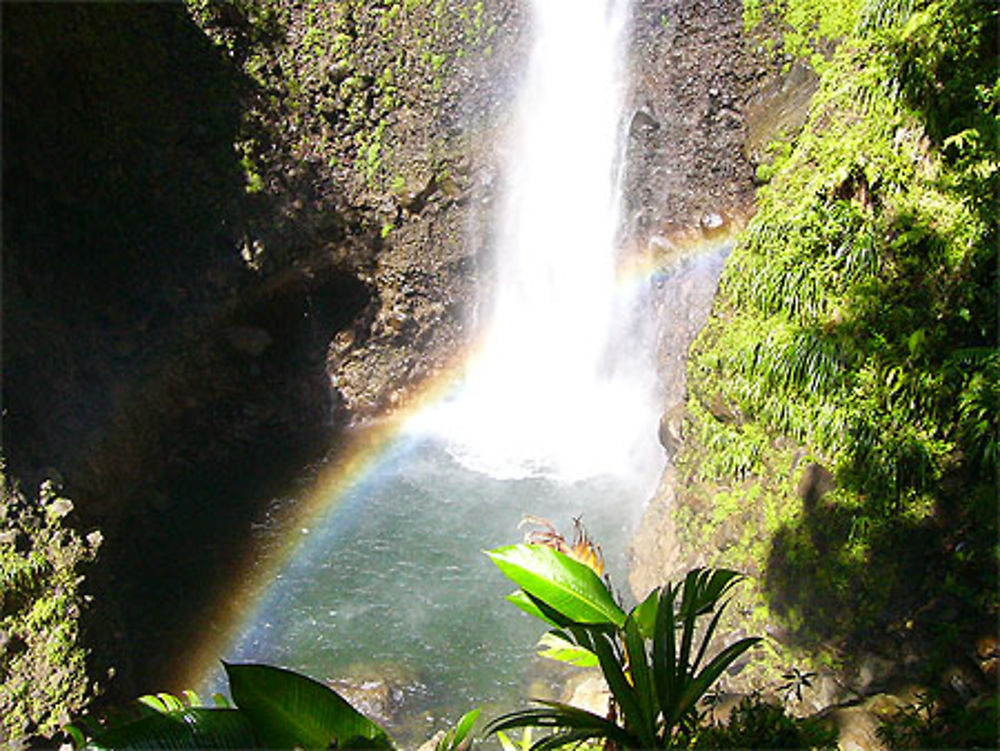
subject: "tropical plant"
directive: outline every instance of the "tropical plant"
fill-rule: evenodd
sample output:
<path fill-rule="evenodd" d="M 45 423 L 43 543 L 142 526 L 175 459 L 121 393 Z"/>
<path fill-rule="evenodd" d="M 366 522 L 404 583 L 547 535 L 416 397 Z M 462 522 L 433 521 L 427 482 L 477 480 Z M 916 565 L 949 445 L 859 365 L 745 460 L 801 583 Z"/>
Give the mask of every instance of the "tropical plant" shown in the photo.
<path fill-rule="evenodd" d="M 998 737 L 997 730 L 1000 725 L 1000 699 L 995 693 L 967 701 L 950 702 L 944 701 L 938 690 L 918 694 L 915 703 L 901 708 L 894 714 L 881 718 L 877 734 L 889 749 L 911 749 L 996 748 Z"/>
<path fill-rule="evenodd" d="M 732 749 L 737 748 L 768 749 L 834 749 L 838 747 L 836 726 L 831 720 L 818 717 L 795 718 L 788 715 L 782 706 L 770 703 L 755 694 L 743 698 L 731 711 L 725 724 L 714 723 L 700 731 L 691 748 L 699 749 Z"/>
<path fill-rule="evenodd" d="M 489 558 L 522 589 L 509 597 L 514 604 L 554 627 L 545 642 L 548 656 L 576 663 L 584 659 L 599 665 L 613 698 L 606 717 L 560 702 L 537 700 L 539 706 L 502 715 L 487 726 L 488 734 L 529 727 L 547 728 L 554 731 L 531 744 L 532 751 L 550 749 L 587 740 L 600 740 L 615 748 L 664 748 L 687 744 L 696 732 L 699 718 L 698 703 L 721 674 L 760 639 L 749 637 L 732 643 L 707 660 L 710 643 L 725 607 L 723 599 L 740 577 L 732 571 L 693 569 L 679 586 L 669 584 L 655 590 L 627 615 L 615 600 L 613 592 L 591 567 L 544 544 L 519 544 L 488 551 Z M 696 646 L 700 618 L 713 613 Z"/>
<path fill-rule="evenodd" d="M 272 666 L 255 664 L 225 664 L 233 704 L 217 694 L 214 706 L 202 706 L 198 695 L 186 691 L 183 699 L 164 693 L 142 697 L 130 711 L 113 711 L 101 721 L 92 716 L 85 716 L 67 728 L 76 748 L 89 750 L 112 749 L 116 750 L 153 748 L 190 749 L 391 749 L 395 745 L 384 729 L 360 713 L 331 688 L 296 672 Z M 437 744 L 436 751 L 456 751 L 467 748 L 471 730 L 479 714 L 478 708 L 467 714 Z"/>

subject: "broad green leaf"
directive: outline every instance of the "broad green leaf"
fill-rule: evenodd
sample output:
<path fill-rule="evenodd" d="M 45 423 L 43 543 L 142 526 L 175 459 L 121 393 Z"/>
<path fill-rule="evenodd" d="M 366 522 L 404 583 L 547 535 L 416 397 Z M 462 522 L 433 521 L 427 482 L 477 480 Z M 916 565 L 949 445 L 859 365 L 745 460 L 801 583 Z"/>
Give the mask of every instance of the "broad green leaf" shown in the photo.
<path fill-rule="evenodd" d="M 580 667 L 597 667 L 599 662 L 596 656 L 588 650 L 575 644 L 556 631 L 549 631 L 539 640 L 539 646 L 545 647 L 539 651 L 539 655 L 554 660 L 571 664 Z"/>
<path fill-rule="evenodd" d="M 518 544 L 487 551 L 488 555 L 502 572 L 529 594 L 576 623 L 587 624 L 610 624 L 620 628 L 624 623 L 626 615 L 615 602 L 608 588 L 597 574 L 587 566 L 546 546 L 529 544 Z"/>
<path fill-rule="evenodd" d="M 333 690 L 305 676 L 292 671 L 265 665 L 248 664 L 232 665 L 224 663 L 234 703 L 246 716 L 263 742 L 271 748 L 301 747 L 308 749 L 327 749 L 333 744 L 339 749 L 354 748 L 392 749 L 391 741 L 383 729 L 360 713 Z"/>
<path fill-rule="evenodd" d="M 232 709 L 198 708 L 188 708 L 164 713 L 157 712 L 133 721 L 114 725 L 92 738 L 87 748 L 100 750 L 129 751 L 133 749 L 242 749 L 259 748 L 254 732 L 243 713 Z"/>
<path fill-rule="evenodd" d="M 522 590 L 518 590 L 505 598 L 524 612 L 545 622 L 549 625 L 558 628 L 564 626 L 566 623 L 559 623 L 543 611 L 536 601 L 531 598 L 527 593 Z"/>
<path fill-rule="evenodd" d="M 105 731 L 106 728 L 100 724 L 94 715 L 87 714 L 75 719 L 71 726 L 79 730 L 81 734 L 87 737 L 95 737 Z"/>
<path fill-rule="evenodd" d="M 655 631 L 655 626 L 660 588 L 654 588 L 643 601 L 632 610 L 631 615 L 639 628 L 640 635 L 646 639 L 652 639 Z"/>

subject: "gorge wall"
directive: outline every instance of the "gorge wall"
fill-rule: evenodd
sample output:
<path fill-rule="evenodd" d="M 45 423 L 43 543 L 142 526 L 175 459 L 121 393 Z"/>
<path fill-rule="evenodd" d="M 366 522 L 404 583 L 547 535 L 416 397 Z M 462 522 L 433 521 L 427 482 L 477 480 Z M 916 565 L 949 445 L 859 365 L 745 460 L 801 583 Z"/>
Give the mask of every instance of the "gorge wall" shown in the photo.
<path fill-rule="evenodd" d="M 984 3 L 946 2 L 892 7 L 860 3 L 822 9 L 796 2 L 778 9 L 747 3 L 748 18 L 765 22 L 748 38 L 778 51 L 789 62 L 784 80 L 760 89 L 791 116 L 785 135 L 769 148 L 772 161 L 759 164 L 757 210 L 727 264 L 710 319 L 691 349 L 679 454 L 634 543 L 633 587 L 639 594 L 693 566 L 728 566 L 750 575 L 722 626 L 730 633 L 767 634 L 762 653 L 727 683 L 732 691 L 769 690 L 804 714 L 834 705 L 844 744 L 881 747 L 875 728 L 923 691 L 934 708 L 909 729 L 887 727 L 896 743 L 991 746 L 996 741 L 995 677 L 996 541 L 997 265 L 996 134 L 997 8 Z M 751 102 L 751 124 L 775 120 Z M 750 151 L 760 153 L 761 140 L 750 137 Z"/>
<path fill-rule="evenodd" d="M 520 39 L 518 5 L 501 0 L 454 8 L 440 2 L 384 2 L 4 6 L 3 448 L 5 460 L 4 553 L 19 561 L 34 516 L 62 492 L 74 500 L 56 516 L 85 536 L 99 529 L 105 541 L 72 612 L 83 609 L 91 675 L 110 701 L 165 686 L 172 656 L 193 638 L 190 615 L 208 608 L 242 554 L 249 524 L 281 486 L 337 445 L 339 428 L 405 401 L 408 390 L 450 362 L 465 341 L 494 170 L 490 141 Z M 22 695 L 4 695 L 18 706 L 4 732 L 48 734 L 55 728 L 44 687 L 81 668 L 42 662 Z M 1 652 L 5 686 L 26 670 L 21 636 L 48 575 L 42 572 L 25 601 L 7 598 Z"/>

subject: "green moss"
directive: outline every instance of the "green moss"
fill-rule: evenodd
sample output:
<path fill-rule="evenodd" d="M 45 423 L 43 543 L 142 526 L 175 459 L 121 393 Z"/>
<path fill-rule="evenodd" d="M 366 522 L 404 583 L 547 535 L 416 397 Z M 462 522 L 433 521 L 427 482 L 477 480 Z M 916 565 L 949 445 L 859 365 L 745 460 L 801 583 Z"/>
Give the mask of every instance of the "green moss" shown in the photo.
<path fill-rule="evenodd" d="M 0 579 L 3 583 L 0 606 L 0 631 L 6 639 L 0 650 L 0 740 L 13 742 L 29 736 L 51 738 L 72 713 L 79 713 L 92 696 L 94 688 L 87 675 L 85 650 L 80 643 L 80 616 L 85 604 L 80 569 L 95 558 L 99 536 L 91 536 L 87 542 L 64 525 L 64 516 L 73 504 L 56 496 L 50 485 L 44 485 L 37 500 L 29 500 L 0 472 L 0 533 Z"/>

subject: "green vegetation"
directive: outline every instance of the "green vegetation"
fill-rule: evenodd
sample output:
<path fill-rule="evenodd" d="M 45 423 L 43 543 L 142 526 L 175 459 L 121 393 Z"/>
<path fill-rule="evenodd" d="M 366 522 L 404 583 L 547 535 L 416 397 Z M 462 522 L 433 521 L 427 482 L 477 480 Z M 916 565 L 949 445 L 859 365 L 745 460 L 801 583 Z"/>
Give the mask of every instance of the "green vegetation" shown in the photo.
<path fill-rule="evenodd" d="M 540 751 L 596 739 L 620 748 L 635 749 L 686 747 L 699 734 L 701 717 L 698 703 L 721 674 L 760 639 L 739 638 L 701 666 L 725 606 L 719 603 L 738 578 L 735 572 L 692 570 L 678 588 L 669 584 L 655 590 L 627 615 L 616 605 L 611 590 L 592 569 L 546 546 L 521 544 L 489 552 L 496 565 L 522 589 L 511 598 L 515 604 L 556 628 L 549 635 L 569 649 L 546 651 L 547 655 L 579 665 L 582 654 L 599 665 L 613 698 L 608 715 L 601 716 L 561 702 L 540 701 L 541 707 L 513 712 L 494 721 L 486 728 L 490 733 L 530 727 L 554 728 L 556 732 L 535 742 L 531 748 Z M 714 612 L 695 651 L 698 618 Z"/>
<path fill-rule="evenodd" d="M 549 544 L 519 544 L 488 552 L 498 568 L 522 588 L 508 599 L 555 628 L 542 643 L 549 645 L 548 656 L 569 663 L 599 666 L 613 696 L 607 717 L 557 702 L 542 702 L 544 708 L 519 711 L 496 719 L 486 730 L 499 736 L 505 749 L 518 748 L 503 731 L 524 727 L 521 748 L 527 751 L 600 740 L 619 748 L 665 748 L 747 746 L 750 741 L 781 748 L 782 740 L 808 741 L 812 747 L 829 746 L 833 733 L 817 722 L 792 721 L 782 710 L 753 700 L 743 703 L 728 724 L 705 723 L 704 700 L 709 689 L 759 639 L 741 638 L 713 654 L 708 650 L 725 605 L 722 600 L 739 578 L 736 572 L 693 570 L 681 585 L 660 587 L 627 615 L 618 605 L 610 586 L 597 573 L 603 568 L 598 549 L 590 543 L 560 552 L 557 534 Z M 213 706 L 203 706 L 196 695 L 188 691 L 183 699 L 167 694 L 143 697 L 128 711 L 116 710 L 101 718 L 85 715 L 68 728 L 77 748 L 95 749 L 170 748 L 393 748 L 392 740 L 379 726 L 355 710 L 332 689 L 295 672 L 264 665 L 225 665 L 233 703 L 218 695 Z M 470 747 L 478 710 L 471 711 L 437 741 L 436 751 L 456 751 Z M 531 743 L 531 727 L 552 728 L 556 732 Z M 707 627 L 697 628 L 703 616 L 710 616 Z"/>
<path fill-rule="evenodd" d="M 972 706 L 942 705 L 936 697 L 926 693 L 919 697 L 916 704 L 903 708 L 897 715 L 882 723 L 878 729 L 878 735 L 891 749 L 966 748 L 982 747 L 993 748 L 992 740 L 996 738 L 999 697 L 995 694 L 978 698 Z"/>
<path fill-rule="evenodd" d="M 753 695 L 743 698 L 730 714 L 726 723 L 714 722 L 701 730 L 691 746 L 697 749 L 832 749 L 837 748 L 837 735 L 830 725 L 819 718 L 796 719 L 789 716 L 781 706 L 764 701 L 759 696 Z"/>
<path fill-rule="evenodd" d="M 37 499 L 29 499 L 9 483 L 0 466 L 0 579 L 0 744 L 28 735 L 50 736 L 86 705 L 94 691 L 86 670 L 86 653 L 79 643 L 80 619 L 86 600 L 82 587 L 81 568 L 95 558 L 100 541 L 100 533 L 93 533 L 84 540 L 64 522 L 74 506 L 68 499 L 59 497 L 51 480 L 44 483 Z"/>
<path fill-rule="evenodd" d="M 751 628 L 787 631 L 781 659 L 809 666 L 840 666 L 861 649 L 892 655 L 901 642 L 920 652 L 923 676 L 934 681 L 954 654 L 969 653 L 975 637 L 995 630 L 997 545 L 996 493 L 1000 404 L 1000 353 L 997 349 L 997 222 L 1000 192 L 1000 95 L 997 4 L 964 0 L 834 3 L 790 0 L 779 3 L 747 3 L 748 22 L 767 20 L 782 33 L 785 52 L 809 56 L 821 79 L 807 124 L 792 140 L 773 149 L 774 162 L 759 171 L 758 210 L 726 267 L 711 321 L 693 347 L 690 363 L 688 444 L 681 461 L 686 501 L 676 517 L 685 549 L 707 554 L 710 565 L 737 567 L 760 577 L 741 598 L 741 617 Z"/>
<path fill-rule="evenodd" d="M 255 148 L 243 154 L 248 192 L 259 193 L 266 185 L 287 193 L 290 164 L 318 179 L 328 165 L 341 164 L 349 169 L 339 171 L 337 189 L 357 201 L 356 193 L 384 194 L 393 175 L 426 171 L 451 150 L 443 140 L 414 132 L 408 125 L 414 113 L 427 113 L 433 121 L 457 93 L 450 83 L 455 58 L 486 48 L 497 27 L 487 25 L 483 2 L 461 4 L 454 12 L 436 0 L 392 0 L 380 3 L 311 0 L 295 8 L 283 0 L 242 0 L 224 4 L 187 0 L 188 14 L 248 77 L 247 107 L 242 128 L 245 141 Z M 335 155 L 349 155 L 350 160 L 335 160 Z"/>
<path fill-rule="evenodd" d="M 299 674 L 269 665 L 225 665 L 234 706 L 219 696 L 214 707 L 202 707 L 196 694 L 188 694 L 186 702 L 169 694 L 142 697 L 134 708 L 134 718 L 120 712 L 103 725 L 89 717 L 82 718 L 70 731 L 78 747 L 92 749 L 169 748 L 324 748 L 328 747 L 382 749 L 391 747 L 391 742 L 383 730 L 355 710 L 332 689 Z"/>
<path fill-rule="evenodd" d="M 102 719 L 86 714 L 67 727 L 76 748 L 96 751 L 155 748 L 219 749 L 391 749 L 395 745 L 384 729 L 357 711 L 334 690 L 300 673 L 267 665 L 251 664 L 225 664 L 232 703 L 220 694 L 213 696 L 213 706 L 205 706 L 195 692 L 187 691 L 182 698 L 166 693 L 142 696 L 128 709 L 113 710 Z M 453 728 L 441 734 L 434 751 L 456 751 L 468 747 L 471 731 L 479 715 L 479 709 L 466 713 Z"/>

